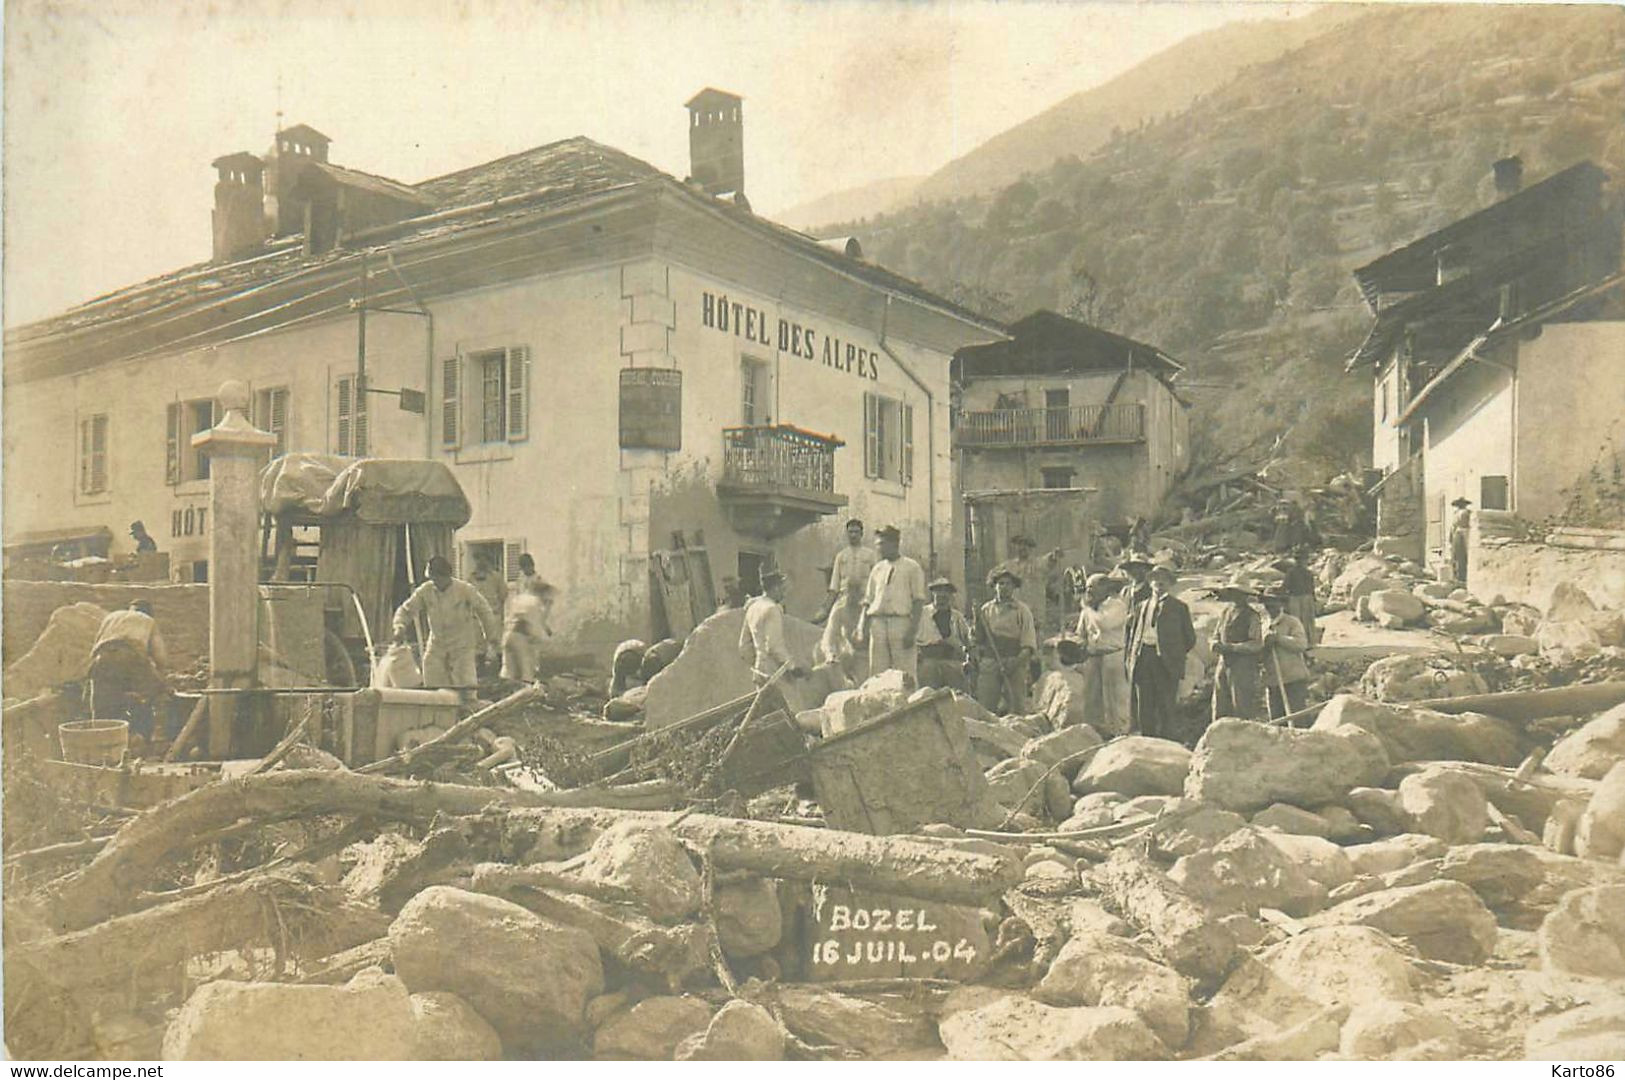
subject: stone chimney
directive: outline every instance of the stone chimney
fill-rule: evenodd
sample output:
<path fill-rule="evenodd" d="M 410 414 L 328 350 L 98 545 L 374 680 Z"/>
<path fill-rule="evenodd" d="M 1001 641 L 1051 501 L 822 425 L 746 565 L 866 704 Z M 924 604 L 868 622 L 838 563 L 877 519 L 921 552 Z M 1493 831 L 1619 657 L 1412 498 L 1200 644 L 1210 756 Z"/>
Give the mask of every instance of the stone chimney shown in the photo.
<path fill-rule="evenodd" d="M 1492 167 L 1497 198 L 1503 198 L 1515 194 L 1521 189 L 1523 180 L 1523 162 L 1519 156 L 1511 156 L 1494 161 Z"/>
<path fill-rule="evenodd" d="M 742 98 L 734 94 L 707 87 L 688 101 L 691 163 L 690 178 L 711 195 L 744 194 L 744 172 L 742 130 Z"/>
<path fill-rule="evenodd" d="M 293 198 L 293 191 L 311 162 L 327 163 L 331 139 L 308 125 L 300 124 L 277 132 L 273 146 L 266 157 L 265 214 L 273 222 L 273 235 L 280 237 L 302 232 L 305 227 L 305 210 L 299 199 Z"/>
<path fill-rule="evenodd" d="M 231 261 L 254 253 L 262 248 L 267 235 L 264 209 L 263 162 L 251 153 L 239 152 L 218 158 L 211 163 L 219 175 L 214 191 L 214 208 L 212 212 L 213 260 L 217 262 Z"/>

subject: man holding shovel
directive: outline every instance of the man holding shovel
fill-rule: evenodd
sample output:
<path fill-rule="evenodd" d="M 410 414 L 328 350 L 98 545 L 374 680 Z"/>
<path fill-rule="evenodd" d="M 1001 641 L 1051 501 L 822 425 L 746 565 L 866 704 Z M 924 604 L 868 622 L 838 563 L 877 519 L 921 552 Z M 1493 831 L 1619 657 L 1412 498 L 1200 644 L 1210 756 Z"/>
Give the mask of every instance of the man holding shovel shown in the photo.
<path fill-rule="evenodd" d="M 988 580 L 996 595 L 978 610 L 975 633 L 979 654 L 977 700 L 996 715 L 1027 714 L 1030 667 L 1037 650 L 1036 624 L 1031 609 L 1015 597 L 1015 591 L 1021 587 L 1022 580 L 1012 569 L 1001 567 L 993 571 Z"/>

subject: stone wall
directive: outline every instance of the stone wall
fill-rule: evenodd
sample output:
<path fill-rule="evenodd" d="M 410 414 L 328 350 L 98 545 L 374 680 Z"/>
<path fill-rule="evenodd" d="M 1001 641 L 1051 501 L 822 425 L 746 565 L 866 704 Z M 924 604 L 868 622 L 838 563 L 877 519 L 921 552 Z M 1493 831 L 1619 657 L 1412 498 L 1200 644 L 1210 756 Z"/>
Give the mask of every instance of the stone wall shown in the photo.
<path fill-rule="evenodd" d="M 1420 457 L 1400 465 L 1386 478 L 1377 496 L 1377 549 L 1381 554 L 1397 556 L 1419 562 L 1424 562 L 1424 544 L 1425 514 L 1422 499 Z"/>
<path fill-rule="evenodd" d="M 1565 548 L 1542 543 L 1496 539 L 1479 539 L 1475 529 L 1475 542 L 1469 553 L 1469 580 L 1471 593 L 1487 602 L 1498 595 L 1509 601 L 1530 604 L 1544 611 L 1558 582 L 1568 581 L 1583 589 L 1598 607 L 1625 611 L 1625 551 Z"/>
<path fill-rule="evenodd" d="M 8 662 L 25 654 L 42 633 L 53 611 L 62 606 L 85 601 L 109 610 L 127 606 L 137 598 L 149 600 L 168 649 L 173 670 L 188 670 L 209 656 L 209 587 L 202 584 L 124 585 L 18 581 L 7 580 L 3 587 L 3 655 Z"/>

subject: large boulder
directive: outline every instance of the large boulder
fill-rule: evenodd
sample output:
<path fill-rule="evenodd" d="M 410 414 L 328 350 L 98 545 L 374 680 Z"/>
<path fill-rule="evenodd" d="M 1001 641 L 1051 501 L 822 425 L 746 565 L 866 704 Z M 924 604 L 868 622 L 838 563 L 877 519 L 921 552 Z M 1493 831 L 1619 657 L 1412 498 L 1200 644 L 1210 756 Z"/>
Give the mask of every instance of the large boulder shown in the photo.
<path fill-rule="evenodd" d="M 625 1011 L 614 1014 L 598 1027 L 593 1040 L 594 1055 L 601 1059 L 659 1061 L 671 1060 L 679 1044 L 689 1037 L 706 1031 L 713 1014 L 712 1007 L 700 998 L 688 996 L 659 996 L 644 999 Z"/>
<path fill-rule="evenodd" d="M 1330 731 L 1300 730 L 1244 720 L 1224 719 L 1210 725 L 1197 745 L 1184 787 L 1186 797 L 1236 811 L 1254 811 L 1279 801 L 1309 809 L 1341 800 L 1352 788 L 1378 783 L 1390 765 L 1379 739 L 1364 730 L 1346 728 Z"/>
<path fill-rule="evenodd" d="M 967 737 L 979 759 L 990 765 L 1019 755 L 1029 739 L 1026 735 L 1015 730 L 998 719 L 987 720 L 965 717 L 964 722 Z"/>
<path fill-rule="evenodd" d="M 420 1056 L 411 1001 L 402 980 L 379 973 L 342 986 L 222 981 L 208 982 L 194 991 L 165 1030 L 161 1052 L 165 1060 L 413 1060 Z"/>
<path fill-rule="evenodd" d="M 712 1019 L 704 1032 L 688 1037 L 677 1047 L 674 1056 L 677 1061 L 778 1061 L 783 1059 L 785 1032 L 769 1011 L 761 1006 L 735 998 L 728 1002 Z"/>
<path fill-rule="evenodd" d="M 1517 633 L 1483 634 L 1473 640 L 1480 647 L 1500 657 L 1509 659 L 1517 656 L 1534 655 L 1539 651 L 1539 643 L 1533 636 Z"/>
<path fill-rule="evenodd" d="M 1357 1003 L 1343 1024 L 1339 1048 L 1343 1058 L 1358 1060 L 1451 1060 L 1461 1058 L 1461 1037 L 1454 1023 L 1435 1008 L 1417 1004 L 1387 1000 Z"/>
<path fill-rule="evenodd" d="M 1065 780 L 1059 773 L 1036 761 L 1017 757 L 997 764 L 986 772 L 987 790 L 992 800 L 1007 811 L 1017 811 L 1053 821 L 1063 821 L 1070 817 L 1072 810 L 1072 799 Z"/>
<path fill-rule="evenodd" d="M 101 623 L 108 612 L 88 601 L 57 607 L 51 614 L 43 631 L 28 650 L 5 666 L 3 680 L 5 698 L 26 700 L 68 682 L 83 681 L 88 673 L 90 655 Z"/>
<path fill-rule="evenodd" d="M 718 941 L 725 955 L 735 959 L 756 956 L 769 951 L 778 945 L 783 935 L 783 915 L 776 884 L 772 879 L 750 877 L 720 884 L 715 888 L 715 918 Z"/>
<path fill-rule="evenodd" d="M 1346 1007 L 1368 1000 L 1418 1001 L 1423 978 L 1412 952 L 1386 934 L 1371 927 L 1335 925 L 1308 929 L 1245 960 L 1231 973 L 1209 1003 L 1196 1036 L 1195 1048 L 1207 1053 L 1240 1040 L 1264 1037 L 1289 1029 L 1316 1016 L 1329 1007 Z"/>
<path fill-rule="evenodd" d="M 500 1059 L 502 1051 L 501 1040 L 494 1028 L 465 1001 L 454 994 L 443 992 L 413 994 L 410 998 L 418 1058 L 424 1060 L 449 1061 L 494 1061 Z"/>
<path fill-rule="evenodd" d="M 1398 792 L 1378 787 L 1355 787 L 1348 792 L 1343 801 L 1345 805 L 1354 817 L 1378 836 L 1392 837 L 1404 834 L 1408 831 L 1408 819 L 1399 807 Z"/>
<path fill-rule="evenodd" d="M 1452 845 L 1474 843 L 1482 838 L 1488 824 L 1488 803 L 1477 783 L 1461 773 L 1442 766 L 1432 766 L 1405 777 L 1398 786 L 1399 806 L 1413 832 L 1434 836 Z"/>
<path fill-rule="evenodd" d="M 1610 979 L 1625 978 L 1625 885 L 1607 885 L 1575 890 L 1564 896 L 1540 925 L 1538 940 L 1542 966 L 1549 971 L 1573 975 Z"/>
<path fill-rule="evenodd" d="M 1625 704 L 1620 704 L 1600 715 L 1558 740 L 1544 759 L 1542 765 L 1552 772 L 1589 779 L 1600 779 L 1619 762 L 1625 759 Z"/>
<path fill-rule="evenodd" d="M 1330 823 L 1319 814 L 1283 803 L 1276 803 L 1252 816 L 1251 824 L 1258 828 L 1299 835 L 1327 837 L 1332 829 Z"/>
<path fill-rule="evenodd" d="M 894 669 L 870 677 L 856 689 L 839 691 L 829 695 L 821 707 L 823 716 L 820 735 L 827 737 L 857 728 L 901 707 L 907 702 L 910 691 L 903 673 Z"/>
<path fill-rule="evenodd" d="M 1125 938 L 1102 932 L 1074 933 L 1052 963 L 1032 995 L 1046 1004 L 1064 1006 L 1121 1006 L 1134 1011 L 1169 1049 L 1182 1047 L 1189 1034 L 1189 985 L 1184 977 L 1151 959 L 1139 946 Z"/>
<path fill-rule="evenodd" d="M 1263 1033 L 1232 1044 L 1210 1056 L 1211 1061 L 1310 1061 L 1338 1049 L 1342 1024 L 1350 1012 L 1350 1006 L 1340 1005 L 1318 1011 L 1307 1019 L 1282 1030 Z"/>
<path fill-rule="evenodd" d="M 1486 693 L 1489 687 L 1476 672 L 1460 670 L 1440 656 L 1400 654 L 1381 658 L 1370 665 L 1361 680 L 1361 694 L 1383 701 L 1418 701 L 1431 699 L 1450 698 Z"/>
<path fill-rule="evenodd" d="M 508 1055 L 569 1052 L 579 1047 L 586 1000 L 603 989 L 603 971 L 596 942 L 583 930 L 554 924 L 511 902 L 446 886 L 426 888 L 405 905 L 390 927 L 388 935 L 396 972 L 411 992 L 448 991 L 464 999 L 495 1028 Z"/>
<path fill-rule="evenodd" d="M 644 724 L 650 729 L 660 729 L 756 690 L 750 668 L 739 655 L 738 643 L 744 619 L 743 609 L 727 609 L 705 619 L 687 636 L 679 656 L 650 680 L 644 703 Z M 783 620 L 787 646 L 794 661 L 807 669 L 813 668 L 815 650 L 822 636 L 822 628 L 786 613 Z M 817 701 L 801 701 L 792 683 L 786 684 L 786 695 L 793 710 L 799 711 L 817 705 Z"/>
<path fill-rule="evenodd" d="M 1602 639 L 1591 625 L 1584 621 L 1577 620 L 1543 621 L 1534 634 L 1542 658 L 1557 666 L 1566 666 L 1592 658 L 1601 652 L 1603 645 Z"/>
<path fill-rule="evenodd" d="M 1575 854 L 1586 858 L 1611 860 L 1618 859 L 1625 848 L 1625 761 L 1614 765 L 1599 783 L 1586 808 L 1579 819 L 1575 836 Z"/>
<path fill-rule="evenodd" d="M 1152 834 L 1151 845 L 1153 853 L 1166 859 L 1174 859 L 1211 848 L 1247 824 L 1247 820 L 1235 812 L 1208 805 L 1198 805 L 1188 813 L 1178 816 Z"/>
<path fill-rule="evenodd" d="M 1478 843 L 1450 848 L 1440 860 L 1438 877 L 1459 881 L 1474 889 L 1504 925 L 1520 929 L 1535 929 L 1553 906 L 1572 890 L 1605 884 L 1625 884 L 1625 871 L 1598 861 L 1560 854 L 1537 845 L 1502 843 Z"/>
<path fill-rule="evenodd" d="M 1480 964 L 1494 951 L 1498 931 L 1495 918 L 1473 890 L 1460 882 L 1440 880 L 1418 885 L 1385 889 L 1348 900 L 1310 918 L 1312 926 L 1356 925 L 1373 927 L 1407 943 L 1425 957 L 1461 964 Z"/>
<path fill-rule="evenodd" d="M 954 1060 L 1044 1061 L 1065 1060 L 1164 1060 L 1168 1052 L 1149 1027 L 1132 1011 L 1119 1007 L 1053 1007 L 1017 994 L 1002 994 L 983 1006 L 964 1009 L 942 1019 L 939 1036 Z"/>
<path fill-rule="evenodd" d="M 1256 916 L 1261 908 L 1274 908 L 1294 916 L 1308 915 L 1326 905 L 1327 888 L 1309 877 L 1300 866 L 1259 831 L 1250 827 L 1240 829 L 1212 848 L 1179 858 L 1167 875 L 1193 897 L 1220 913 L 1240 911 Z"/>
<path fill-rule="evenodd" d="M 1171 740 L 1142 736 L 1128 736 L 1113 741 L 1094 754 L 1077 776 L 1073 790 L 1079 794 L 1108 791 L 1128 796 L 1153 795 L 1177 795 L 1183 790 L 1192 755 L 1187 748 Z"/>
<path fill-rule="evenodd" d="M 1353 880 L 1355 873 L 1352 864 L 1341 846 L 1320 836 L 1281 832 L 1276 830 L 1258 829 L 1258 834 L 1301 870 L 1309 878 L 1328 890 L 1335 889 Z"/>
<path fill-rule="evenodd" d="M 1530 1026 L 1525 1033 L 1525 1058 L 1532 1060 L 1582 1061 L 1609 1061 L 1625 1059 L 1625 997 L 1610 994 L 1604 998 L 1542 1019 Z"/>
<path fill-rule="evenodd" d="M 1020 748 L 1020 756 L 1052 768 L 1101 744 L 1103 740 L 1098 732 L 1087 724 L 1079 722 L 1030 740 Z M 1070 782 L 1084 766 L 1082 761 L 1058 769 L 1058 773 Z"/>
<path fill-rule="evenodd" d="M 808 1042 L 821 1045 L 833 1045 L 854 1051 L 866 1057 L 927 1052 L 937 1045 L 936 1033 L 930 1020 L 916 1012 L 893 1007 L 853 995 L 787 984 L 777 992 L 774 999 L 781 1019 L 790 1032 Z"/>
<path fill-rule="evenodd" d="M 1403 869 L 1414 862 L 1441 858 L 1450 847 L 1437 836 L 1429 836 L 1422 833 L 1403 833 L 1364 845 L 1356 845 L 1342 850 L 1356 874 L 1384 875 Z"/>
<path fill-rule="evenodd" d="M 1361 599 L 1379 590 L 1401 586 L 1400 581 L 1390 579 L 1391 569 L 1383 559 L 1372 557 L 1365 557 L 1351 561 L 1338 575 L 1332 583 L 1330 592 L 1334 597 L 1343 598 L 1351 607 Z"/>
<path fill-rule="evenodd" d="M 1409 591 L 1397 588 L 1373 590 L 1369 595 L 1368 607 L 1374 619 L 1385 626 L 1396 628 L 1421 623 L 1427 614 L 1423 602 Z"/>
<path fill-rule="evenodd" d="M 1354 695 L 1336 695 L 1321 709 L 1311 730 L 1332 731 L 1345 726 L 1363 729 L 1379 738 L 1392 764 L 1412 761 L 1465 760 L 1505 766 L 1516 766 L 1527 753 L 1529 743 L 1516 727 L 1503 720 L 1480 713 L 1453 714 L 1368 700 Z"/>
<path fill-rule="evenodd" d="M 591 845 L 576 875 L 584 880 L 623 891 L 633 897 L 638 908 L 657 921 L 669 923 L 680 921 L 698 911 L 701 901 L 701 879 L 686 851 L 673 832 L 660 827 L 637 822 L 621 822 L 605 830 Z"/>

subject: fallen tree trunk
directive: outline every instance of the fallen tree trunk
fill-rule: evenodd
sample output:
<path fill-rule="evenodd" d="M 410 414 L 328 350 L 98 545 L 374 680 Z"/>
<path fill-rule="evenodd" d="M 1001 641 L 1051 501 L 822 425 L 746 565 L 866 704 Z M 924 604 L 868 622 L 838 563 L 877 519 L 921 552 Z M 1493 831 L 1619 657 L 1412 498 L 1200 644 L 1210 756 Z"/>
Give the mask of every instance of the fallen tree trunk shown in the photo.
<path fill-rule="evenodd" d="M 215 828 L 244 819 L 262 823 L 321 815 L 361 815 L 383 820 L 430 821 L 438 814 L 473 815 L 498 807 L 557 807 L 603 805 L 629 807 L 671 806 L 674 800 L 670 786 L 660 782 L 614 789 L 577 789 L 549 792 L 439 784 L 363 776 L 349 772 L 318 770 L 289 771 L 214 782 L 144 813 L 129 821 L 89 865 L 56 883 L 49 891 L 49 905 L 57 932 L 77 930 L 130 909 L 147 881 L 166 859 L 191 847 Z"/>
<path fill-rule="evenodd" d="M 1516 691 L 1442 699 L 1433 699 L 1412 703 L 1417 706 L 1446 713 L 1479 712 L 1510 721 L 1526 721 L 1556 716 L 1584 715 L 1605 711 L 1625 701 L 1625 681 L 1580 684 L 1530 691 Z"/>
<path fill-rule="evenodd" d="M 346 983 L 358 973 L 369 967 L 377 966 L 389 968 L 392 964 L 392 950 L 388 937 L 380 937 L 324 957 L 297 981 L 304 984 L 340 985 Z"/>
<path fill-rule="evenodd" d="M 595 809 L 522 809 L 507 814 L 505 849 L 528 851 L 525 858 L 567 858 L 584 851 L 601 832 L 620 822 L 635 821 L 666 828 L 705 853 L 719 870 L 743 870 L 769 877 L 840 882 L 856 889 L 891 893 L 954 904 L 981 905 L 1021 881 L 1021 867 L 1017 860 L 964 850 L 915 836 L 881 836 L 700 814 L 682 815 Z"/>
<path fill-rule="evenodd" d="M 270 943 L 289 956 L 322 956 L 384 934 L 389 919 L 377 910 L 346 903 L 340 891 L 319 888 L 295 875 L 265 874 L 247 881 L 225 885 L 206 893 L 98 923 L 88 929 L 7 947 L 5 954 L 5 975 L 8 991 L 33 979 L 66 990 L 143 981 L 144 975 L 162 976 L 165 969 L 176 966 L 195 956 L 241 948 L 251 944 Z"/>
<path fill-rule="evenodd" d="M 362 766 L 356 771 L 366 775 L 399 771 L 425 760 L 431 760 L 487 723 L 543 695 L 544 691 L 538 685 L 524 687 L 489 705 L 475 711 L 430 740 L 411 748 Z"/>
<path fill-rule="evenodd" d="M 1148 930 L 1155 937 L 1169 963 L 1179 972 L 1198 979 L 1215 981 L 1223 977 L 1234 963 L 1239 950 L 1234 934 L 1216 921 L 1215 914 L 1194 900 L 1148 859 L 1126 847 L 1118 848 L 1095 874 L 1126 918 Z"/>

